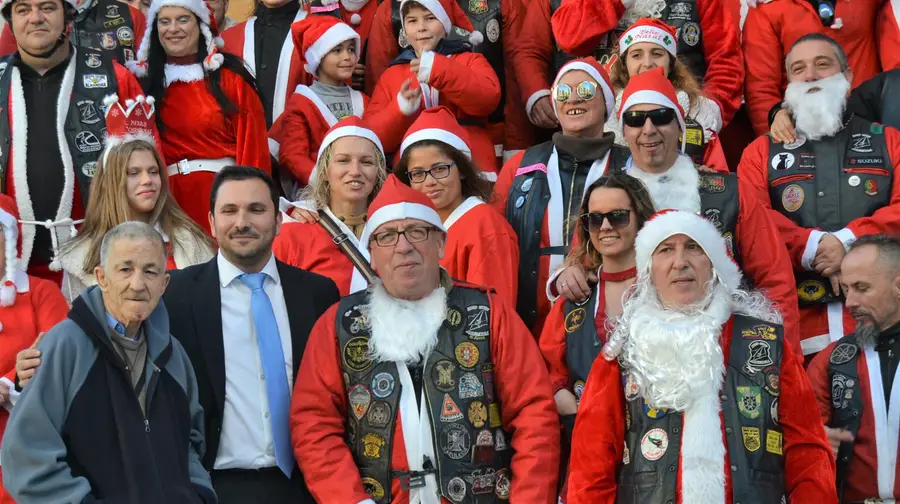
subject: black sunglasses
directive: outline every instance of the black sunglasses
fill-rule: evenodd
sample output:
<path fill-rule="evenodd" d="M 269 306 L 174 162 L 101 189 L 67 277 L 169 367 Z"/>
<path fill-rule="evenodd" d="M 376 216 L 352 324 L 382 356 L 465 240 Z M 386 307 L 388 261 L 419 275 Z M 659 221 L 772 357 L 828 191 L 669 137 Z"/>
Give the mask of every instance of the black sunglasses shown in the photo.
<path fill-rule="evenodd" d="M 606 213 L 594 212 L 583 214 L 581 218 L 583 226 L 590 232 L 601 229 L 604 220 L 608 220 L 610 225 L 615 229 L 619 229 L 627 226 L 630 221 L 631 210 L 627 209 L 617 209 Z"/>
<path fill-rule="evenodd" d="M 645 111 L 628 111 L 623 114 L 623 123 L 628 126 L 638 128 L 643 127 L 649 117 L 654 126 L 661 126 L 669 124 L 675 120 L 675 110 L 671 108 L 660 108 L 655 110 Z"/>

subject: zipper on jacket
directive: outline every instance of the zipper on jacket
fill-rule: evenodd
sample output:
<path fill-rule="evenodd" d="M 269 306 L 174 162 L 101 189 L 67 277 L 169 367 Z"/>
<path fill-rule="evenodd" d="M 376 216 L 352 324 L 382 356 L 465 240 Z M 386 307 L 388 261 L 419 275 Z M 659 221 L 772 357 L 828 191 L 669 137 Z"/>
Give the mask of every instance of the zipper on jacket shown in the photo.
<path fill-rule="evenodd" d="M 865 174 L 879 176 L 889 176 L 889 172 L 885 169 L 873 168 L 843 168 L 844 173 L 853 174 Z"/>
<path fill-rule="evenodd" d="M 797 181 L 812 180 L 815 176 L 811 174 L 797 174 L 795 175 L 791 175 L 780 177 L 772 181 L 772 186 L 775 187 L 788 183 Z"/>
<path fill-rule="evenodd" d="M 574 191 L 578 168 L 578 160 L 574 158 L 574 169 L 572 173 L 570 185 L 569 200 L 565 220 L 565 234 L 563 244 L 567 249 L 571 239 L 571 224 L 572 204 L 575 200 Z M 580 198 L 579 200 L 579 206 L 580 204 Z"/>

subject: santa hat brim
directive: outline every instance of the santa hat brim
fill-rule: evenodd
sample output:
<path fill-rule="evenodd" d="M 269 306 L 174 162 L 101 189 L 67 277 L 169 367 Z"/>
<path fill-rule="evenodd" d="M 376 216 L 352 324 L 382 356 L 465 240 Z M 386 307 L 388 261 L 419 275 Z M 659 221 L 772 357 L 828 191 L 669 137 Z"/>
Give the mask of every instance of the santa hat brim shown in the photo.
<path fill-rule="evenodd" d="M 659 244 L 670 237 L 680 234 L 686 235 L 700 245 L 710 260 L 716 273 L 729 291 L 735 290 L 740 286 L 742 275 L 736 264 L 728 253 L 725 241 L 720 233 L 710 221 L 696 214 L 683 211 L 670 210 L 660 212 L 650 219 L 638 233 L 635 244 L 636 262 L 639 273 L 649 275 L 652 256 Z"/>
<path fill-rule="evenodd" d="M 619 51 L 620 56 L 624 55 L 630 47 L 638 43 L 647 42 L 652 43 L 666 50 L 673 57 L 677 57 L 677 45 L 674 39 L 674 34 L 667 32 L 666 30 L 656 26 L 638 25 L 627 30 L 620 38 Z M 661 42 L 668 37 L 671 42 L 667 45 Z M 630 35 L 630 42 L 624 42 L 629 40 Z"/>
<path fill-rule="evenodd" d="M 380 226 L 389 222 L 397 220 L 416 219 L 423 221 L 446 233 L 442 220 L 435 210 L 423 204 L 408 202 L 399 202 L 383 206 L 377 210 L 368 218 L 359 243 L 366 247 L 371 237 Z"/>
<path fill-rule="evenodd" d="M 439 0 L 402 0 L 400 7 L 400 12 L 402 16 L 404 6 L 411 1 L 420 4 L 432 13 L 441 23 L 445 32 L 445 36 L 451 33 L 452 24 L 448 13 Z"/>
<path fill-rule="evenodd" d="M 372 142 L 383 156 L 385 155 L 381 141 L 373 131 L 369 129 L 357 126 L 349 126 L 349 125 L 334 129 L 325 136 L 318 151 L 317 160 L 321 158 L 327 148 L 338 139 L 352 136 L 364 138 Z M 313 170 L 310 175 L 309 181 L 309 185 L 314 184 L 317 176 L 317 166 L 314 166 Z"/>
<path fill-rule="evenodd" d="M 420 141 L 431 140 L 442 142 L 462 152 L 467 156 L 471 158 L 472 154 L 471 149 L 462 138 L 446 130 L 434 128 L 427 128 L 415 132 L 407 136 L 402 142 L 399 153 L 400 156 L 412 145 Z"/>
<path fill-rule="evenodd" d="M 553 88 L 555 89 L 564 75 L 569 72 L 575 70 L 580 70 L 586 72 L 590 77 L 596 81 L 602 90 L 606 109 L 606 120 L 609 120 L 613 113 L 615 104 L 615 97 L 610 84 L 600 73 L 595 67 L 582 61 L 572 61 L 561 68 L 554 81 Z M 554 114 L 558 117 L 557 104 L 554 98 L 553 103 Z"/>
<path fill-rule="evenodd" d="M 664 94 L 651 89 L 644 89 L 633 93 L 622 103 L 620 110 L 620 121 L 623 114 L 631 107 L 638 104 L 655 104 L 675 110 L 677 119 L 682 132 L 686 130 L 683 111 L 678 104 L 674 102 Z"/>
<path fill-rule="evenodd" d="M 311 75 L 315 75 L 318 68 L 322 60 L 333 48 L 346 41 L 351 39 L 356 41 L 357 51 L 361 51 L 360 44 L 360 38 L 355 30 L 345 23 L 341 22 L 335 24 L 326 30 L 304 53 L 306 71 Z"/>

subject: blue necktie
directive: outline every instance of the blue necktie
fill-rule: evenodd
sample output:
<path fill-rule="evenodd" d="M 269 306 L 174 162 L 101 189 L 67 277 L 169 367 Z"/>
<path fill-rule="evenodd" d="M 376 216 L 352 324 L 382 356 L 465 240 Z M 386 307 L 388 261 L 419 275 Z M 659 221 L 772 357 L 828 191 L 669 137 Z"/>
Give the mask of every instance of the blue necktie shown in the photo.
<path fill-rule="evenodd" d="M 265 273 L 254 273 L 240 275 L 240 280 L 252 290 L 251 307 L 266 384 L 269 406 L 269 416 L 273 435 L 277 465 L 289 479 L 291 476 L 295 462 L 290 435 L 289 417 L 290 397 L 283 350 L 274 312 L 271 302 L 263 288 Z"/>

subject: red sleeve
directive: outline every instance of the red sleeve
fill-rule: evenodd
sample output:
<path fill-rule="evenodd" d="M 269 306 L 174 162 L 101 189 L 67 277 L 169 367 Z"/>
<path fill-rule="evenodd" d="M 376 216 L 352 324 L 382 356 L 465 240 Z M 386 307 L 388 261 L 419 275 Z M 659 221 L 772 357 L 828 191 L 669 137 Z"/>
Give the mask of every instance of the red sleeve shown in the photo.
<path fill-rule="evenodd" d="M 900 177 L 894 176 L 892 182 L 890 203 L 874 212 L 872 216 L 859 218 L 850 222 L 846 227 L 857 237 L 869 234 L 882 234 L 895 235 L 900 234 Z M 895 172 L 900 168 L 900 131 L 890 127 L 884 127 L 884 134 L 891 163 Z"/>
<path fill-rule="evenodd" d="M 535 74 L 535 68 L 528 68 L 528 62 L 519 62 L 523 68 L 517 68 L 516 63 L 521 57 L 524 36 L 522 34 L 525 14 L 521 0 L 510 0 L 501 3 L 503 22 L 502 43 L 504 54 L 505 82 L 503 83 L 506 94 L 504 109 L 505 123 L 503 144 L 504 150 L 516 150 L 526 148 L 534 144 L 534 131 L 525 109 L 526 98 L 521 92 L 518 81 L 519 76 Z"/>
<path fill-rule="evenodd" d="M 384 131 L 385 123 L 378 119 L 384 114 L 391 115 L 391 109 L 397 107 L 397 96 L 400 88 L 394 88 L 394 82 L 393 73 L 401 71 L 392 69 L 381 77 L 365 109 L 364 118 L 375 123 L 374 127 L 378 128 L 382 131 L 376 131 L 381 141 L 386 153 L 392 153 L 398 150 L 402 141 L 402 137 L 407 128 L 399 128 L 384 136 L 380 136 Z M 410 79 L 416 79 L 406 65 L 405 71 Z M 414 114 L 411 118 L 407 119 L 404 124 L 415 119 L 418 114 Z"/>
<path fill-rule="evenodd" d="M 336 502 L 354 504 L 370 498 L 363 488 L 360 474 L 346 441 L 345 425 L 347 408 L 335 328 L 338 307 L 336 303 L 319 318 L 311 331 L 295 383 L 291 408 L 291 425 L 295 456 L 316 502 Z"/>
<path fill-rule="evenodd" d="M 15 53 L 18 49 L 18 47 L 13 33 L 9 24 L 5 23 L 2 29 L 2 34 L 0 34 L 0 56 L 4 56 Z M 136 45 L 135 47 L 140 47 Z"/>
<path fill-rule="evenodd" d="M 47 332 L 57 324 L 66 318 L 69 311 L 69 307 L 62 293 L 57 285 L 53 282 L 33 277 L 29 277 L 31 297 L 38 324 L 37 330 L 38 334 Z"/>
<path fill-rule="evenodd" d="M 367 40 L 366 58 L 365 65 L 365 93 L 371 96 L 383 73 L 388 69 L 390 61 L 397 56 L 399 50 L 398 43 L 393 34 L 392 20 L 391 19 L 393 2 L 383 2 L 377 8 Z"/>
<path fill-rule="evenodd" d="M 420 105 L 412 114 L 407 115 L 401 110 L 401 106 L 396 93 L 391 104 L 376 113 L 369 113 L 371 100 L 364 94 L 365 111 L 363 117 L 370 128 L 378 137 L 381 141 L 383 146 L 388 145 L 394 145 L 399 146 L 407 130 L 418 115 Z"/>
<path fill-rule="evenodd" d="M 132 21 L 134 36 L 134 47 L 139 48 L 143 39 L 147 23 L 145 15 L 138 9 L 130 5 L 128 6 Z"/>
<path fill-rule="evenodd" d="M 727 125 L 741 105 L 744 75 L 743 58 L 740 43 L 740 33 L 725 5 L 723 0 L 702 0 L 698 2 L 700 21 L 703 37 L 703 46 L 707 68 L 703 81 L 704 94 L 716 102 L 720 109 L 723 125 Z"/>
<path fill-rule="evenodd" d="M 238 111 L 235 115 L 228 118 L 236 138 L 236 165 L 256 167 L 271 174 L 271 162 L 268 144 L 268 137 L 264 111 L 258 94 L 242 77 L 230 71 L 222 70 L 223 91 L 229 99 L 237 107 Z"/>
<path fill-rule="evenodd" d="M 745 99 L 749 116 L 756 135 L 763 135 L 769 131 L 768 120 L 768 113 L 773 106 L 782 100 L 782 90 L 785 78 L 784 61 L 784 52 L 779 35 L 781 28 L 775 26 L 764 12 L 765 6 L 755 8 L 750 8 L 745 20 L 743 32 L 743 47 L 745 67 Z"/>
<path fill-rule="evenodd" d="M 451 58 L 435 53 L 431 53 L 434 55 L 428 83 L 438 90 L 442 96 L 446 98 L 464 113 L 471 116 L 480 117 L 489 115 L 498 105 L 501 95 L 500 84 L 496 74 L 485 57 L 481 54 L 471 53 L 464 53 Z"/>
<path fill-rule="evenodd" d="M 568 386 L 570 377 L 566 361 L 566 336 L 564 320 L 564 302 L 556 302 L 553 306 L 544 323 L 539 340 L 539 345 L 549 372 L 551 385 L 554 393 Z"/>
<path fill-rule="evenodd" d="M 706 146 L 706 150 L 704 156 L 703 164 L 719 173 L 730 173 L 730 172 L 720 139 L 717 137 L 714 139 L 709 141 Z"/>
<path fill-rule="evenodd" d="M 832 406 L 831 395 L 831 385 L 828 375 L 828 369 L 830 356 L 833 349 L 837 342 L 831 344 L 814 356 L 806 370 L 823 424 L 827 426 L 831 423 Z"/>
<path fill-rule="evenodd" d="M 505 216 L 507 202 L 515 174 L 519 167 L 524 156 L 524 151 L 515 155 L 506 162 L 503 166 L 494 187 L 494 191 L 491 203 L 501 214 Z"/>
<path fill-rule="evenodd" d="M 236 56 L 243 58 L 243 44 L 245 24 L 247 22 L 242 22 L 225 30 L 220 34 L 225 44 L 223 51 Z"/>
<path fill-rule="evenodd" d="M 519 258 L 518 244 L 514 233 L 504 218 L 500 217 L 495 224 L 496 230 L 485 236 L 472 248 L 469 255 L 465 281 L 473 284 L 488 286 L 496 290 L 498 297 L 502 299 L 512 307 L 516 307 Z"/>
<path fill-rule="evenodd" d="M 530 108 L 537 99 L 544 95 L 549 96 L 551 83 L 551 62 L 555 45 L 551 24 L 549 0 L 528 0 L 530 4 L 524 17 L 524 26 L 523 30 L 527 36 L 521 37 L 517 53 L 513 57 L 513 67 L 524 104 L 526 108 L 526 114 L 530 114 Z"/>
<path fill-rule="evenodd" d="M 490 294 L 492 313 L 491 352 L 495 367 L 495 386 L 501 403 L 503 424 L 512 435 L 511 446 L 514 452 L 511 463 L 511 471 L 513 475 L 510 502 L 550 504 L 556 500 L 559 457 L 559 421 L 546 370 L 539 350 L 527 328 L 511 307 Z"/>
<path fill-rule="evenodd" d="M 552 15 L 552 29 L 556 42 L 563 51 L 581 57 L 590 55 L 601 41 L 602 37 L 615 28 L 626 9 L 623 0 L 566 0 Z M 633 4 L 633 0 L 628 1 Z"/>
<path fill-rule="evenodd" d="M 311 127 L 315 124 L 304 115 L 306 98 L 294 92 L 288 100 L 284 111 L 275 122 L 268 135 L 279 144 L 278 158 L 281 165 L 287 168 L 296 179 L 303 185 L 308 184 L 310 175 L 316 163 L 318 152 L 310 152 Z"/>
<path fill-rule="evenodd" d="M 624 418 L 625 402 L 618 364 L 601 356 L 595 360 L 589 375 L 578 411 L 573 436 L 567 483 L 567 504 L 615 504 L 617 488 L 616 474 L 624 453 L 625 426 Z"/>
<path fill-rule="evenodd" d="M 781 366 L 780 385 L 781 391 L 778 408 L 779 422 L 783 429 L 783 442 L 786 492 L 790 497 L 791 502 L 824 504 L 838 504 L 835 488 L 835 460 L 824 430 L 822 420 L 810 382 L 801 365 L 801 359 L 794 351 L 792 345 L 784 345 L 784 353 Z"/>
<path fill-rule="evenodd" d="M 881 66 L 883 71 L 887 71 L 900 67 L 900 53 L 897 49 L 900 45 L 900 27 L 895 13 L 894 6 L 895 0 L 889 0 L 884 2 L 876 22 L 876 39 L 878 43 L 878 47 Z M 898 3 L 897 12 L 900 12 L 900 3 Z"/>

